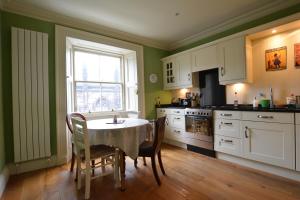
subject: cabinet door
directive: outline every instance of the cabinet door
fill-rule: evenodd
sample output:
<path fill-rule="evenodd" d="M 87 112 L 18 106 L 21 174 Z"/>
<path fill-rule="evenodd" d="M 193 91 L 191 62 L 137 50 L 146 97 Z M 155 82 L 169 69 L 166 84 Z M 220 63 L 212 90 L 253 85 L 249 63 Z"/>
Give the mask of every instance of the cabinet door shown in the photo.
<path fill-rule="evenodd" d="M 300 171 L 300 125 L 296 125 L 296 157 L 297 155 L 296 160 L 296 170 L 299 171 Z"/>
<path fill-rule="evenodd" d="M 176 59 L 175 74 L 176 72 L 175 79 L 176 82 L 177 80 L 177 86 L 182 87 L 189 87 L 192 85 L 191 62 L 191 55 L 189 54 L 185 54 L 178 56 Z M 176 76 L 177 77 L 179 78 L 176 79 Z"/>
<path fill-rule="evenodd" d="M 244 157 L 250 159 L 282 167 L 291 169 L 295 169 L 295 140 L 294 125 L 290 124 L 271 123 L 243 121 L 242 123 L 241 130 L 243 135 L 244 153 Z"/>
<path fill-rule="evenodd" d="M 182 115 L 168 115 L 169 120 L 169 124 L 171 128 L 172 127 L 180 129 L 185 130 L 185 117 L 184 115 L 180 116 Z"/>
<path fill-rule="evenodd" d="M 176 74 L 177 72 L 174 60 L 170 60 L 172 59 L 164 61 L 163 65 L 163 69 L 164 85 L 164 89 L 172 89 L 175 85 L 176 87 Z"/>
<path fill-rule="evenodd" d="M 219 43 L 217 46 L 217 57 L 219 68 L 219 80 L 221 83 L 225 81 L 232 81 L 232 82 L 246 79 L 246 50 L 245 37 L 239 37 L 223 42 Z"/>
<path fill-rule="evenodd" d="M 195 72 L 209 69 L 216 68 L 218 67 L 217 58 L 217 54 L 216 45 L 212 45 L 212 46 L 205 47 L 192 52 L 192 72 Z"/>

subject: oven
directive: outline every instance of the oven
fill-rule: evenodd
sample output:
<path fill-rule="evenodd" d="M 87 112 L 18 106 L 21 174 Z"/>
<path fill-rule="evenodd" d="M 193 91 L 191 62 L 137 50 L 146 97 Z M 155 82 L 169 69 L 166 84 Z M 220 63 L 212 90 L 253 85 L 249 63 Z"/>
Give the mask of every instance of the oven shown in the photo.
<path fill-rule="evenodd" d="M 213 125 L 212 114 L 212 110 L 200 109 L 186 109 L 185 112 L 185 123 L 186 123 L 185 127 L 186 137 L 197 140 L 197 146 L 207 149 L 213 150 Z"/>

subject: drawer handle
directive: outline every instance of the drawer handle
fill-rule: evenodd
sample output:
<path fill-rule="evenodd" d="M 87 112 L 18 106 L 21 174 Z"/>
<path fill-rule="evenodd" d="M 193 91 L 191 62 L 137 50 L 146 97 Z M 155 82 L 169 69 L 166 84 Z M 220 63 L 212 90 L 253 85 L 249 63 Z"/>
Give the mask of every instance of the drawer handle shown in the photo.
<path fill-rule="evenodd" d="M 181 118 L 180 117 L 176 117 L 175 119 L 180 120 Z"/>
<path fill-rule="evenodd" d="M 248 127 L 246 125 L 245 130 L 245 138 L 248 138 Z"/>
<path fill-rule="evenodd" d="M 228 125 L 233 125 L 233 123 L 229 122 L 221 122 L 221 124 Z"/>
<path fill-rule="evenodd" d="M 257 115 L 257 118 L 266 119 L 273 119 L 274 117 L 273 116 L 269 116 Z"/>
<path fill-rule="evenodd" d="M 180 113 L 180 111 L 174 111 L 174 113 Z"/>
<path fill-rule="evenodd" d="M 175 133 L 180 133 L 180 131 L 174 130 Z"/>
<path fill-rule="evenodd" d="M 232 114 L 228 114 L 224 113 L 226 114 L 222 113 L 219 115 L 228 117 L 232 116 Z"/>
<path fill-rule="evenodd" d="M 228 140 L 224 139 L 226 140 L 222 139 L 221 140 L 222 142 L 229 143 L 233 143 L 233 140 Z"/>

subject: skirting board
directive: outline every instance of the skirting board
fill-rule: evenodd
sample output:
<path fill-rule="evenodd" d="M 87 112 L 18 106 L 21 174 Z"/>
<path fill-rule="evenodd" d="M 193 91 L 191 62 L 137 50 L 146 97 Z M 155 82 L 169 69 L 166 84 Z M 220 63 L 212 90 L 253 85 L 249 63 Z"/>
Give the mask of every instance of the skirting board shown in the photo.
<path fill-rule="evenodd" d="M 216 158 L 227 161 L 244 166 L 258 170 L 268 173 L 283 177 L 294 180 L 300 182 L 300 172 L 279 167 L 266 164 L 259 162 L 254 161 L 230 155 L 218 152 L 216 154 Z"/>
<path fill-rule="evenodd" d="M 7 166 L 6 165 L 0 174 L 0 200 L 6 187 L 7 181 L 8 183 L 9 175 L 9 170 Z"/>
<path fill-rule="evenodd" d="M 9 163 L 8 166 L 10 173 L 10 174 L 14 175 L 15 174 L 19 174 L 36 170 L 47 168 L 59 165 L 62 163 L 58 163 L 57 160 L 56 156 L 52 156 L 52 157 L 36 160 L 20 163 Z"/>

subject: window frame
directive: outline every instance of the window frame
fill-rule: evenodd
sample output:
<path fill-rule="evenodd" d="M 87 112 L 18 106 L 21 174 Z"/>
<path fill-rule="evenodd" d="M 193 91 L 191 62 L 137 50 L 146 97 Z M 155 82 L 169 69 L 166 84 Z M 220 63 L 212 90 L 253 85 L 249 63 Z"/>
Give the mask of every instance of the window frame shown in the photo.
<path fill-rule="evenodd" d="M 91 48 L 78 46 L 76 45 L 72 45 L 72 71 L 73 85 L 72 92 L 73 96 L 72 96 L 74 104 L 73 105 L 73 110 L 78 113 L 77 108 L 77 100 L 76 95 L 77 97 L 76 88 L 76 83 L 89 83 L 110 84 L 117 84 L 121 85 L 122 93 L 122 108 L 121 110 L 117 110 L 115 111 L 121 112 L 125 112 L 126 110 L 126 98 L 125 77 L 125 67 L 124 56 L 121 54 L 119 54 L 107 51 Z M 76 50 L 78 52 L 82 52 L 96 54 L 100 56 L 102 55 L 107 56 L 113 57 L 120 58 L 120 68 L 121 82 L 111 82 L 91 81 L 77 81 L 75 78 L 75 54 Z M 83 114 L 102 115 L 102 114 L 111 113 L 111 111 L 96 111 L 94 112 L 89 110 L 88 112 L 83 112 Z"/>

